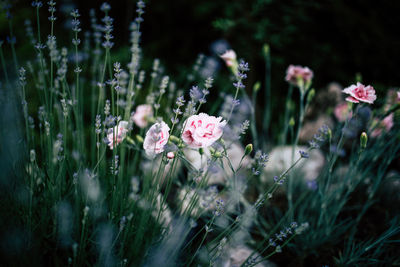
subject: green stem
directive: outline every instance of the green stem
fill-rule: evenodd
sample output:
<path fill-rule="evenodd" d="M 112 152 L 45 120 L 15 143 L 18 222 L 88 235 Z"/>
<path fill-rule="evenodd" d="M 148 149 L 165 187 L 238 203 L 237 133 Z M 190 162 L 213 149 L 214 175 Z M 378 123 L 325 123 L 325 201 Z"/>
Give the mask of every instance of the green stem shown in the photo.
<path fill-rule="evenodd" d="M 265 104 L 264 115 L 263 126 L 262 133 L 263 131 L 263 136 L 268 137 L 268 131 L 270 123 L 271 113 L 271 65 L 270 54 L 268 53 L 265 57 Z M 269 138 L 264 138 L 265 142 L 264 143 L 264 148 L 268 139 Z"/>
<path fill-rule="evenodd" d="M 285 107 L 284 124 L 284 130 L 282 136 L 281 134 L 281 138 L 280 142 L 282 146 L 284 144 L 286 143 L 288 128 L 289 130 L 289 124 L 288 126 L 289 120 L 289 114 L 291 113 L 290 106 L 290 100 L 292 95 L 293 89 L 293 87 L 290 83 L 288 93 L 285 103 Z"/>
<path fill-rule="evenodd" d="M 203 237 L 200 243 L 192 257 L 187 266 L 190 266 L 196 256 L 198 252 L 205 240 L 207 236 L 208 232 L 207 228 L 206 231 L 206 232 Z M 214 221 L 215 217 L 215 215 L 214 215 L 211 220 L 208 226 L 209 227 L 211 227 Z"/>
<path fill-rule="evenodd" d="M 13 59 L 16 71 L 16 73 L 18 73 L 19 67 L 18 68 L 18 63 L 16 54 L 15 47 L 13 40 L 12 41 L 13 36 L 12 23 L 11 19 L 7 20 L 9 21 L 9 28 L 11 41 L 10 44 L 11 42 L 11 47 Z"/>
<path fill-rule="evenodd" d="M 292 146 L 292 152 L 291 161 L 293 165 L 294 159 L 295 151 L 298 144 L 298 141 L 300 133 L 304 118 L 304 96 L 305 96 L 302 90 L 300 90 L 300 107 L 299 122 L 298 122 L 296 134 L 294 142 Z M 290 180 L 289 178 L 288 191 L 288 198 L 289 210 L 292 210 L 293 202 L 293 194 L 294 180 L 292 177 Z"/>
<path fill-rule="evenodd" d="M 10 87 L 10 83 L 9 82 L 7 70 L 4 57 L 2 48 L 2 44 L 0 44 L 0 57 L 1 61 L 4 74 L 6 80 L 6 84 Z"/>

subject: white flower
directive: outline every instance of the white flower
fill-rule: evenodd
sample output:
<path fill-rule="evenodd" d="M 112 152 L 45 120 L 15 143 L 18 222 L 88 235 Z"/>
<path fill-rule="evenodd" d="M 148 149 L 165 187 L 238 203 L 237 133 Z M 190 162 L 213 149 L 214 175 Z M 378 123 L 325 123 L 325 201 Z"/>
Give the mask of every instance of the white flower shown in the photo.
<path fill-rule="evenodd" d="M 148 124 L 148 119 L 152 117 L 153 115 L 152 105 L 145 104 L 137 106 L 137 107 L 132 119 L 137 126 L 141 128 L 145 128 Z"/>
<path fill-rule="evenodd" d="M 151 157 L 153 157 L 157 154 L 161 153 L 164 151 L 164 147 L 166 144 L 169 138 L 169 131 L 170 129 L 166 123 L 162 121 L 161 123 L 156 123 L 152 125 L 146 134 L 144 141 L 143 146 L 147 155 Z"/>
<path fill-rule="evenodd" d="M 114 148 L 114 142 L 116 146 L 117 145 L 122 142 L 125 138 L 128 131 L 128 122 L 126 121 L 121 121 L 118 123 L 118 127 L 116 127 L 108 129 L 107 140 L 108 138 L 108 144 L 111 150 Z"/>
<path fill-rule="evenodd" d="M 237 59 L 237 58 L 236 54 L 234 50 L 227 50 L 224 54 L 220 55 L 221 59 L 223 59 L 228 67 L 229 67 L 233 66 Z"/>

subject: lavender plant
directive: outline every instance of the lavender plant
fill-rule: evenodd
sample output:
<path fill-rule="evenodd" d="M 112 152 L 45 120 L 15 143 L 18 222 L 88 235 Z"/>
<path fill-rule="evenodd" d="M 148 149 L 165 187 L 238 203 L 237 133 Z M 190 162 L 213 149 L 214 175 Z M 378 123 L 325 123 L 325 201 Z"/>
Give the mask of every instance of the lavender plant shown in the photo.
<path fill-rule="evenodd" d="M 41 24 L 43 2 L 33 1 L 36 24 L 27 22 L 27 34 L 35 52 L 32 61 L 18 59 L 18 44 L 15 40 L 10 13 L 11 7 L 7 5 L 6 10 L 11 39 L 6 47 L 1 41 L 0 53 L 3 75 L 1 86 L 2 129 L 1 166 L 4 176 L 1 180 L 2 201 L 1 258 L 5 265 L 142 266 L 268 266 L 274 262 L 282 265 L 399 263 L 400 259 L 396 253 L 400 224 L 398 212 L 380 210 L 388 218 L 372 235 L 365 230 L 366 216 L 380 201 L 379 194 L 388 172 L 400 153 L 398 120 L 399 96 L 381 108 L 374 109 L 360 133 L 353 134 L 361 139 L 356 142 L 346 135 L 351 124 L 359 121 L 361 105 L 370 105 L 377 99 L 374 88 L 359 83 L 342 90 L 348 94 L 345 119 L 332 128 L 323 125 L 306 145 L 299 140 L 306 112 L 316 93 L 311 87 L 313 72 L 307 68 L 290 66 L 285 79 L 291 85 L 281 118 L 285 127 L 274 139 L 281 144 L 271 144 L 262 139 L 273 122 L 269 98 L 261 119 L 255 111 L 260 83 L 255 83 L 250 98 L 245 82 L 251 67 L 232 50 L 222 55 L 234 82 L 218 101 L 214 99 L 216 77 L 201 77 L 204 56 L 200 55 L 185 81 L 177 81 L 166 73 L 161 60 L 155 58 L 151 69 L 145 69 L 141 44 L 141 26 L 145 17 L 145 2 L 138 0 L 136 10 L 137 16 L 131 25 L 130 55 L 117 62 L 114 55 L 113 19 L 109 14 L 111 6 L 105 2 L 100 8 L 105 17 L 98 19 L 94 10 L 90 12 L 91 26 L 81 25 L 80 17 L 87 16 L 75 9 L 70 12 L 72 41 L 62 45 L 56 35 L 58 25 L 56 1 L 48 1 L 50 31 Z M 288 109 L 293 87 L 299 87 L 298 116 Z M 318 155 L 323 162 L 317 174 L 311 180 L 305 166 L 315 163 Z M 269 67 L 269 49 L 264 46 L 264 54 Z M 284 156 L 281 161 L 274 160 L 277 150 Z M 266 84 L 266 97 L 271 95 L 268 77 Z M 350 156 L 342 157 L 337 151 L 345 149 Z M 16 70 L 6 67 L 11 60 Z M 289 145 L 286 150 L 281 146 L 289 141 Z"/>

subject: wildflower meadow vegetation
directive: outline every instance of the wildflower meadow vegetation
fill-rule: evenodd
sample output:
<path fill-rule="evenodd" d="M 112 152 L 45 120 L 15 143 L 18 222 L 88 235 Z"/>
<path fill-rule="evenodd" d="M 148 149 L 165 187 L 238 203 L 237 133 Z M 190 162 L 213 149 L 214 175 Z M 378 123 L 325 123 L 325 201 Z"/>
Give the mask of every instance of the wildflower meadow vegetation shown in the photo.
<path fill-rule="evenodd" d="M 1 123 L 1 179 L 0 266 L 317 266 L 400 266 L 400 180 L 399 171 L 400 129 L 399 125 L 400 90 L 380 88 L 380 92 L 357 76 L 343 88 L 333 85 L 322 95 L 322 89 L 313 87 L 314 72 L 307 66 L 291 65 L 277 78 L 288 85 L 285 98 L 273 98 L 270 66 L 271 58 L 270 47 L 266 44 L 262 50 L 266 66 L 265 81 L 249 81 L 248 74 L 255 70 L 238 52 L 228 47 L 216 55 L 225 72 L 215 76 L 204 55 L 193 55 L 191 67 L 184 79 L 173 77 L 163 65 L 163 59 L 152 58 L 142 50 L 142 25 L 153 21 L 144 11 L 153 7 L 140 0 L 136 4 L 136 18 L 130 24 L 130 48 L 128 53 L 116 56 L 113 49 L 119 37 L 114 35 L 113 18 L 109 15 L 112 5 L 105 3 L 84 15 L 76 8 L 68 11 L 68 33 L 59 37 L 58 3 L 51 0 L 47 2 L 33 1 L 25 25 L 13 25 L 13 6 L 2 2 L 2 15 L 8 25 L 7 40 L 0 43 L 1 76 L 0 91 Z M 19 58 L 18 42 L 29 43 L 29 58 Z M 318 106 L 330 106 L 314 120 L 309 119 Z M 90 25 L 80 23 L 83 17 L 90 17 Z M 271 108 L 272 102 L 279 103 L 278 111 Z"/>

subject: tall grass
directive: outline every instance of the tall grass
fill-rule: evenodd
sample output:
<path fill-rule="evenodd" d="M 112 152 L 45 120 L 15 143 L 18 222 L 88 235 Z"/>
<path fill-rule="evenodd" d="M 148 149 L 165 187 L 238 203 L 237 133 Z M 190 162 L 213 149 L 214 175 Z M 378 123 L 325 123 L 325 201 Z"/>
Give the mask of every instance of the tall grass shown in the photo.
<path fill-rule="evenodd" d="M 140 38 L 145 6 L 141 0 L 137 4 L 137 16 L 131 26 L 130 54 L 119 63 L 114 60 L 113 20 L 109 15 L 110 6 L 105 3 L 100 7 L 103 18 L 98 19 L 95 12 L 91 13 L 91 26 L 81 24 L 79 10 L 71 11 L 72 42 L 60 45 L 55 34 L 59 25 L 55 1 L 48 2 L 49 14 L 40 2 L 34 0 L 32 14 L 37 22 L 26 28 L 26 36 L 32 44 L 32 60 L 18 58 L 18 43 L 1 44 L 0 53 L 3 75 L 1 86 L 1 167 L 2 171 L 1 188 L 2 217 L 1 230 L 1 260 L 4 265 L 110 266 L 267 266 L 270 260 L 283 266 L 356 265 L 387 265 L 400 263 L 398 252 L 400 224 L 398 210 L 387 209 L 380 196 L 388 171 L 392 169 L 399 156 L 398 100 L 389 107 L 373 108 L 366 122 L 362 124 L 362 109 L 370 105 L 361 103 L 349 105 L 352 114 L 332 128 L 322 127 L 309 145 L 301 144 L 299 135 L 304 123 L 305 113 L 315 99 L 311 82 L 290 84 L 286 101 L 272 98 L 269 46 L 265 46 L 266 76 L 264 87 L 259 83 L 246 86 L 254 89 L 250 97 L 245 87 L 249 64 L 233 58 L 234 64 L 229 65 L 230 75 L 234 82 L 219 100 L 212 99 L 218 90 L 212 82 L 220 77 L 201 77 L 199 69 L 203 67 L 201 59 L 197 61 L 188 80 L 180 81 L 184 86 L 177 85 L 156 58 L 150 70 L 144 69 Z M 191 117 L 203 113 L 222 117 L 225 122 L 222 137 L 207 147 L 193 148 L 181 135 Z M 274 177 L 264 170 L 268 162 L 268 150 L 290 144 L 292 154 L 285 160 L 290 164 Z M 318 186 L 310 189 L 303 171 L 304 162 L 312 161 L 315 150 L 321 151 L 325 162 L 314 183 Z M 151 155 L 146 147 L 146 139 L 161 132 L 162 120 L 170 127 L 161 152 Z M 263 88 L 267 91 L 261 118 L 256 114 L 257 94 Z M 389 114 L 396 114 L 393 127 L 386 129 L 373 120 L 385 118 Z M 280 101 L 283 108 L 278 117 L 270 106 L 272 101 Z M 275 121 L 284 124 L 278 135 L 271 137 Z M 138 105 L 148 104 L 146 113 L 142 116 Z M 381 218 L 376 226 L 369 222 L 374 215 Z M 50 25 L 43 25 L 41 17 L 49 17 Z M 8 18 L 11 37 L 12 33 L 12 18 Z M 372 134 L 378 127 L 384 129 L 377 135 Z M 343 149 L 348 153 L 343 158 L 338 152 Z"/>

